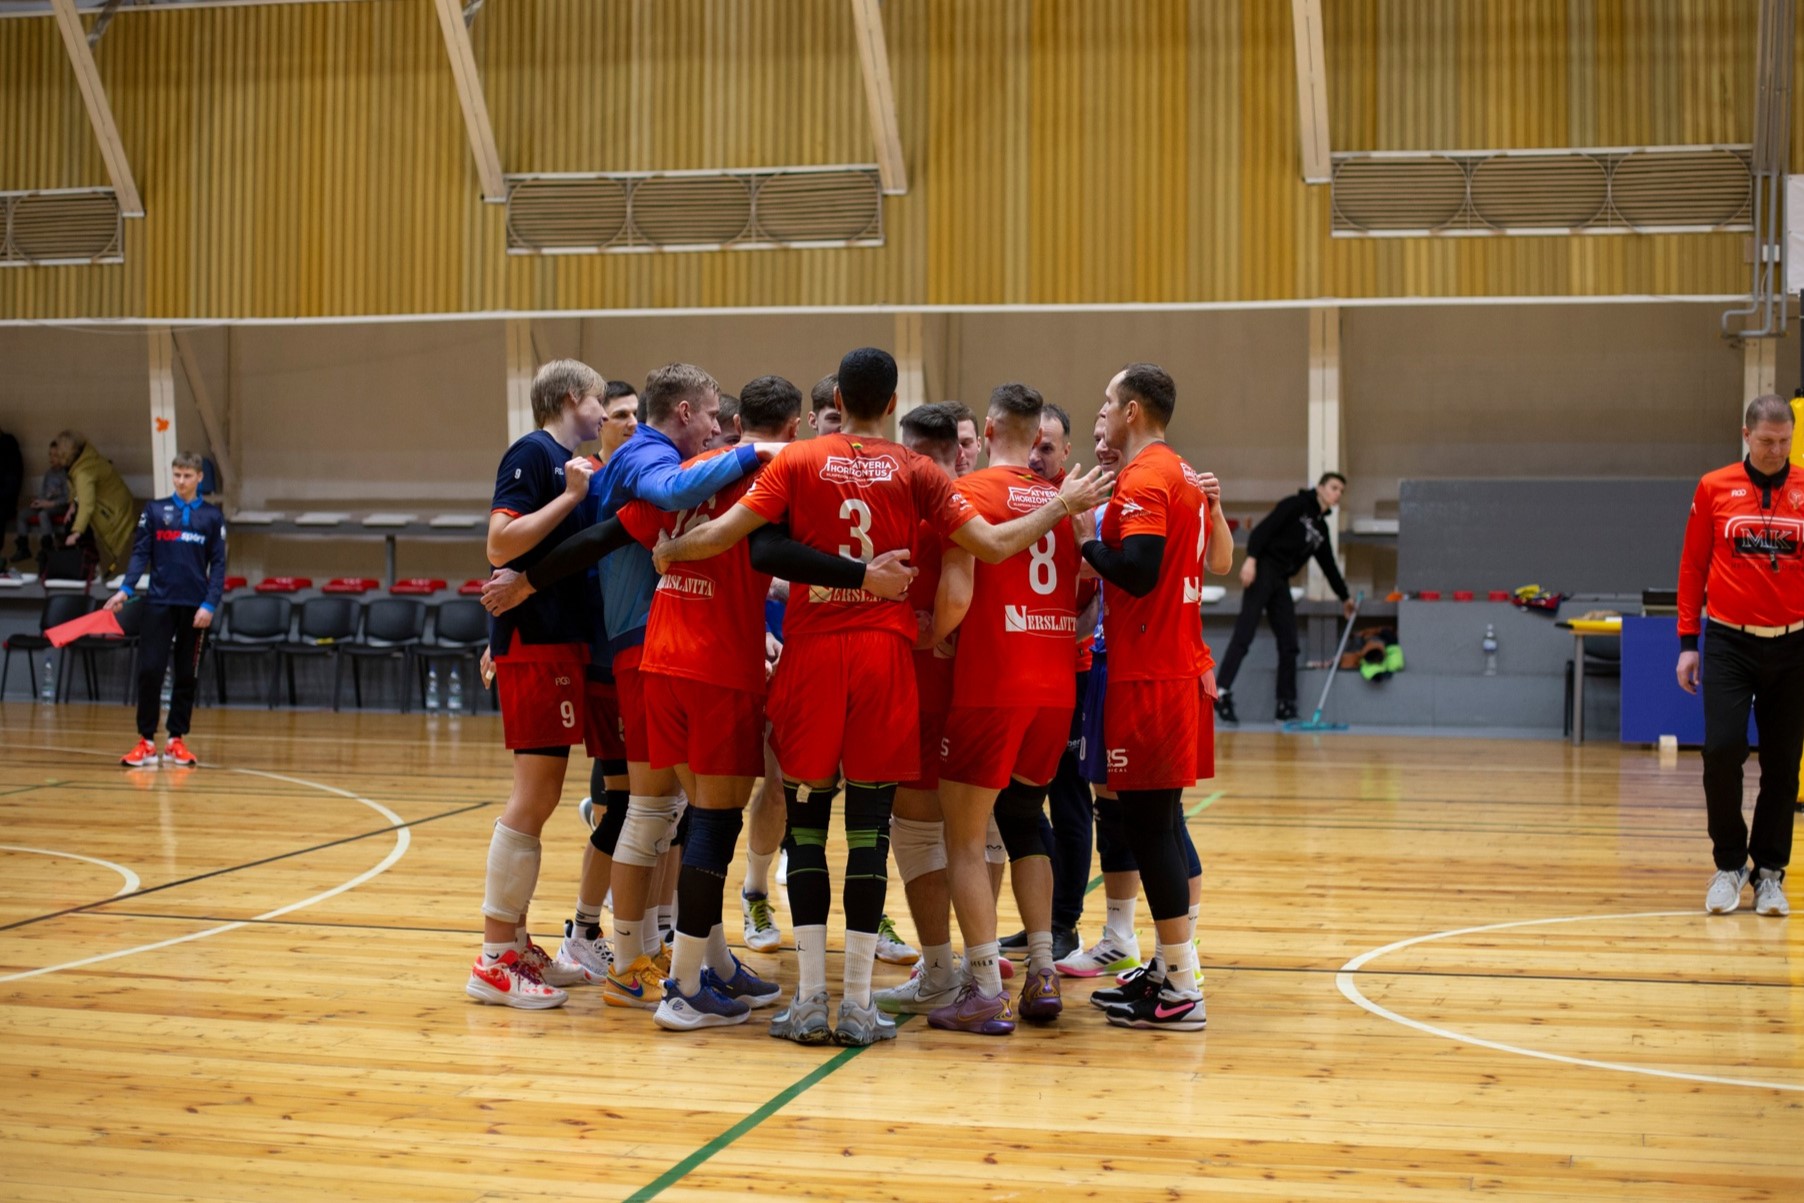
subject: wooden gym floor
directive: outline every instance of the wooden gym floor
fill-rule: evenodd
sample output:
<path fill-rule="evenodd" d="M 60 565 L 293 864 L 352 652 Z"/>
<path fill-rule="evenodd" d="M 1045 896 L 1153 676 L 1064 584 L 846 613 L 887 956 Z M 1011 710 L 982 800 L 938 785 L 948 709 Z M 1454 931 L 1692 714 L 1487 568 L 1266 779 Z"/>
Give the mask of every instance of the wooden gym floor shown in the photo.
<path fill-rule="evenodd" d="M 1804 921 L 1700 914 L 1709 867 L 1695 754 L 1671 764 L 1616 745 L 1281 736 L 1255 728 L 1223 735 L 1218 780 L 1189 796 L 1206 873 L 1201 932 L 1211 1024 L 1203 1036 L 1111 1030 L 1072 984 L 1063 1021 L 1001 1041 L 935 1032 L 912 1020 L 893 1044 L 862 1051 L 804 1049 L 767 1038 L 763 1024 L 678 1036 L 580 990 L 562 1011 L 522 1013 L 470 1004 L 461 988 L 476 942 L 484 849 L 509 777 L 496 719 L 201 710 L 192 743 L 205 768 L 127 772 L 114 763 L 133 735 L 122 707 L 0 705 L 0 1196 L 11 1200 L 668 1198 L 1352 1198 L 1801 1199 L 1804 1186 Z M 579 758 L 548 839 L 535 923 L 548 936 L 573 901 L 587 763 Z M 747 959 L 793 986 L 789 954 Z M 1086 912 L 1086 938 L 1101 927 L 1100 891 Z"/>

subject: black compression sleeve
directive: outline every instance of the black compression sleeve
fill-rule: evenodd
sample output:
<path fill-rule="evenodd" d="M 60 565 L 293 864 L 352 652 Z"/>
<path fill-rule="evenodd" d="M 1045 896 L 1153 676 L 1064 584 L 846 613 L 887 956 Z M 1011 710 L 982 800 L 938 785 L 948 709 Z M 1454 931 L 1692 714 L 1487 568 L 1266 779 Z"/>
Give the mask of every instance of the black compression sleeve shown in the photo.
<path fill-rule="evenodd" d="M 793 583 L 859 590 L 863 586 L 865 566 L 862 562 L 825 552 L 794 540 L 785 525 L 772 524 L 755 529 L 748 537 L 748 549 L 753 569 Z"/>
<path fill-rule="evenodd" d="M 1120 550 L 1110 548 L 1099 539 L 1090 540 L 1083 545 L 1082 554 L 1104 580 L 1121 588 L 1136 597 L 1143 597 L 1149 594 L 1157 583 L 1166 541 L 1163 535 L 1132 535 L 1125 538 Z"/>
<path fill-rule="evenodd" d="M 542 590 L 568 576 L 598 564 L 605 556 L 635 542 L 616 516 L 589 527 L 559 544 L 524 575 L 535 590 Z"/>

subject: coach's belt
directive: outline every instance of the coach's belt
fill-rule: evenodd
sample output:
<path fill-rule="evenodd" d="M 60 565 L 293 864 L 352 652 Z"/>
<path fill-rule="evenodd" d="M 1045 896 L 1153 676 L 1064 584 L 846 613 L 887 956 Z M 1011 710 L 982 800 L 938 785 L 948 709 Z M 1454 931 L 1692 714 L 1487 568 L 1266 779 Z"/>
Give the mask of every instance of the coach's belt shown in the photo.
<path fill-rule="evenodd" d="M 1775 638 L 1804 630 L 1804 620 L 1781 626 L 1766 626 L 1729 623 L 1712 617 L 1711 621 L 1728 629 L 1763 638 Z"/>

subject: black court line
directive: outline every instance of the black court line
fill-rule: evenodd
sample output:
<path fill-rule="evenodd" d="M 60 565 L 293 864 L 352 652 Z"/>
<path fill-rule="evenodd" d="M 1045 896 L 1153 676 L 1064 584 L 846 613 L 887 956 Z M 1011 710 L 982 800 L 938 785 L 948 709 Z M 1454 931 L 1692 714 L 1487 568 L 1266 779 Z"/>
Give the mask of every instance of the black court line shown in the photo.
<path fill-rule="evenodd" d="M 2 925 L 0 932 L 5 932 L 77 913 L 86 912 L 113 902 L 126 901 L 216 877 L 263 866 L 451 817 L 495 805 L 490 802 L 480 802 L 471 805 L 410 821 L 373 830 L 240 864 L 213 870 L 139 890 L 132 893 L 75 906 Z"/>

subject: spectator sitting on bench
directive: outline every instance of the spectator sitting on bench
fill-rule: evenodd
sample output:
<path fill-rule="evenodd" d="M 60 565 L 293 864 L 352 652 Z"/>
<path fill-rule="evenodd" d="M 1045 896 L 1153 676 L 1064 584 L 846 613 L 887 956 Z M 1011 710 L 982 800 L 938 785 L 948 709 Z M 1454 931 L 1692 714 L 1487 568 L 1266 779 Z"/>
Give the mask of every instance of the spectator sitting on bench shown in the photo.
<path fill-rule="evenodd" d="M 15 564 L 33 558 L 30 537 L 34 525 L 41 541 L 36 556 L 41 566 L 59 540 L 59 530 L 69 519 L 71 506 L 69 480 L 66 464 L 61 462 L 56 444 L 51 443 L 49 453 L 49 466 L 43 477 L 37 494 L 28 502 L 28 509 L 19 513 L 17 523 L 17 546 L 11 559 Z"/>

